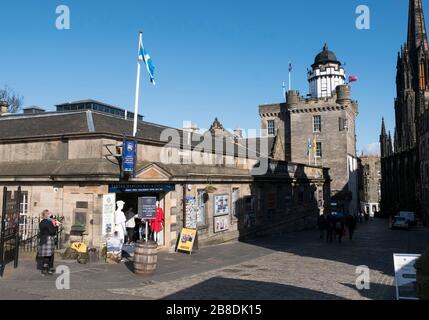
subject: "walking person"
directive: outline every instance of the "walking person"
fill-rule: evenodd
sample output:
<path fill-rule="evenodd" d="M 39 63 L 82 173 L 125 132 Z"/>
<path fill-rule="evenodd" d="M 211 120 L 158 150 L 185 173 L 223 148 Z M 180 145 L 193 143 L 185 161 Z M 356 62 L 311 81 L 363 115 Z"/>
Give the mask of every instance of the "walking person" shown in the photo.
<path fill-rule="evenodd" d="M 356 228 L 356 218 L 351 215 L 349 215 L 346 217 L 346 221 L 345 221 L 347 229 L 348 229 L 349 237 L 350 240 L 353 240 L 353 236 Z"/>
<path fill-rule="evenodd" d="M 335 228 L 335 225 L 334 218 L 330 213 L 327 217 L 326 221 L 327 235 L 327 241 L 328 243 L 332 243 L 333 241 L 333 236 Z"/>
<path fill-rule="evenodd" d="M 344 234 L 345 229 L 344 228 L 344 219 L 343 217 L 339 217 L 336 219 L 335 226 L 335 232 L 338 237 L 339 244 L 340 243 L 342 242 L 342 238 Z"/>
<path fill-rule="evenodd" d="M 57 228 L 50 218 L 51 215 L 48 209 L 42 212 L 42 220 L 39 224 L 40 243 L 38 249 L 38 256 L 41 261 L 41 272 L 43 276 L 48 275 L 46 274 L 52 275 L 55 273 L 54 266 L 55 241 L 54 238 L 57 232 Z"/>
<path fill-rule="evenodd" d="M 125 215 L 127 220 L 125 226 L 126 224 L 127 236 L 127 243 L 130 244 L 134 243 L 135 241 L 135 235 L 134 237 L 135 229 L 136 225 L 135 220 L 138 216 L 138 215 L 134 213 L 134 211 L 132 207 L 131 207 L 126 211 Z"/>
<path fill-rule="evenodd" d="M 325 215 L 321 214 L 318 219 L 318 226 L 320 234 L 320 239 L 324 240 L 325 234 L 325 232 L 327 228 L 327 223 Z"/>

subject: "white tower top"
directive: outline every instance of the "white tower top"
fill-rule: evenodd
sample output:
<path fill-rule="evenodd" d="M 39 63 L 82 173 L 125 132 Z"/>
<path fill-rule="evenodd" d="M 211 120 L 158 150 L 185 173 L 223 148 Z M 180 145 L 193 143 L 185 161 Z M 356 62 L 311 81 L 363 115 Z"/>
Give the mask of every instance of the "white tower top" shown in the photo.
<path fill-rule="evenodd" d="M 345 71 L 341 64 L 337 59 L 336 55 L 332 51 L 328 50 L 328 46 L 325 44 L 322 51 L 316 56 L 314 64 L 312 66 L 312 70 L 308 72 L 309 89 L 311 98 L 322 98 L 331 97 L 337 86 L 345 84 L 346 76 Z"/>

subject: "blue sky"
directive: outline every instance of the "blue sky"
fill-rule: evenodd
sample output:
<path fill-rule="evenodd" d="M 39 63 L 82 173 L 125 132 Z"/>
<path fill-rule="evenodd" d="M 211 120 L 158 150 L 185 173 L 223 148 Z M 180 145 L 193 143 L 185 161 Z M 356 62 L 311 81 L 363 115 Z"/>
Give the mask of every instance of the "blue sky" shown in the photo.
<path fill-rule="evenodd" d="M 290 1 L 211 0 L 153 1 L 70 0 L 52 1 L 15 0 L 0 2 L 0 38 L 2 42 L 0 65 L 0 86 L 8 85 L 25 95 L 25 106 L 37 105 L 53 111 L 55 104 L 79 99 L 92 98 L 132 110 L 134 104 L 138 32 L 143 29 L 145 45 L 153 58 L 156 69 L 157 87 L 152 86 L 146 73 L 142 73 L 141 102 L 140 113 L 144 114 L 147 121 L 181 127 L 184 120 L 192 120 L 202 128 L 208 128 L 216 116 L 228 128 L 259 128 L 258 104 L 282 101 L 282 82 L 287 80 L 288 60 L 293 62 L 293 87 L 306 96 L 308 89 L 306 73 L 325 41 L 345 65 L 347 73 L 357 75 L 361 81 L 353 85 L 353 97 L 360 102 L 360 112 L 357 124 L 358 150 L 378 140 L 381 118 L 385 116 L 387 128 L 394 129 L 393 103 L 395 95 L 395 77 L 397 52 L 406 38 L 407 28 L 408 1 L 376 0 L 338 0 L 320 1 L 312 0 Z M 58 31 L 55 27 L 56 7 L 62 4 L 69 5 L 71 12 L 71 30 Z M 359 30 L 355 28 L 356 6 L 366 4 L 371 10 L 371 30 Z M 429 1 L 424 1 L 425 12 L 429 13 Z"/>

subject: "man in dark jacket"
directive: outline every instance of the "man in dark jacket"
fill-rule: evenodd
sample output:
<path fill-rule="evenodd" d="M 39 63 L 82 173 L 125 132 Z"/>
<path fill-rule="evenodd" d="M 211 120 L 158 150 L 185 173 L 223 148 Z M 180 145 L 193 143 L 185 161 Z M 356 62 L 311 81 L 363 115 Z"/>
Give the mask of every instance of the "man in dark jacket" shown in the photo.
<path fill-rule="evenodd" d="M 52 275 L 54 274 L 54 270 L 53 266 L 54 262 L 54 255 L 55 245 L 54 236 L 56 235 L 57 229 L 53 222 L 49 219 L 50 215 L 49 210 L 44 210 L 42 213 L 42 220 L 39 225 L 40 235 L 40 241 L 38 251 L 38 256 L 42 263 L 42 276 L 47 274 Z"/>
<path fill-rule="evenodd" d="M 334 218 L 330 213 L 327 217 L 326 221 L 327 233 L 327 241 L 328 243 L 332 243 L 333 242 L 333 238 L 335 229 L 335 220 Z"/>
<path fill-rule="evenodd" d="M 320 239 L 324 239 L 325 230 L 327 229 L 327 223 L 325 215 L 321 214 L 323 215 L 319 215 L 318 222 L 318 226 L 320 233 Z"/>
<path fill-rule="evenodd" d="M 356 226 L 356 220 L 352 215 L 348 215 L 346 218 L 346 219 L 345 223 L 348 230 L 349 235 L 349 239 L 352 240 L 353 240 L 354 230 L 355 232 Z"/>

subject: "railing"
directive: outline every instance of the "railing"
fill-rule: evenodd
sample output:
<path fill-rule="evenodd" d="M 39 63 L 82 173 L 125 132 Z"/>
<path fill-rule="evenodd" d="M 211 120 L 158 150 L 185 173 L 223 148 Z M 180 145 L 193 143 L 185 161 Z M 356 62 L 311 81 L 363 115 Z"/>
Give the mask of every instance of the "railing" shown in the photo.
<path fill-rule="evenodd" d="M 20 250 L 24 252 L 32 252 L 37 251 L 38 246 L 40 241 L 40 237 L 39 224 L 41 220 L 40 218 L 27 218 L 26 223 L 22 225 L 21 224 L 19 228 L 20 242 Z M 63 235 L 63 230 L 64 230 L 63 226 L 64 216 L 58 219 L 61 223 L 57 233 L 54 238 L 55 240 L 55 249 L 62 249 Z"/>

